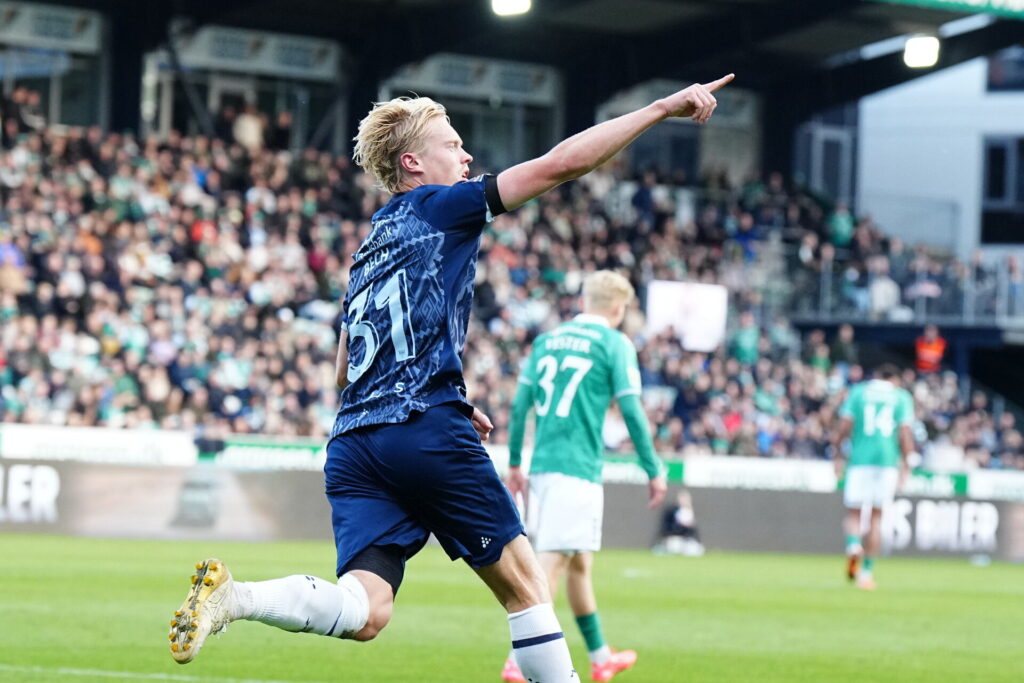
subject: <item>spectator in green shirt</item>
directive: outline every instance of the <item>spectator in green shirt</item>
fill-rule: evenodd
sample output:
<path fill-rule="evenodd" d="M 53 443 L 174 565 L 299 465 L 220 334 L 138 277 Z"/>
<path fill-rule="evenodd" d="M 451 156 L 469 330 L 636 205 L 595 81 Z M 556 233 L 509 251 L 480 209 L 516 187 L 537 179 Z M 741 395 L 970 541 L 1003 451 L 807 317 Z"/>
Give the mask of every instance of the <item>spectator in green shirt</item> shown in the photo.
<path fill-rule="evenodd" d="M 837 248 L 846 248 L 850 243 L 853 237 L 854 231 L 854 220 L 845 203 L 839 202 L 830 216 L 827 221 L 830 242 Z"/>
<path fill-rule="evenodd" d="M 732 356 L 744 365 L 754 365 L 759 358 L 758 348 L 760 337 L 760 331 L 751 312 L 746 311 L 740 315 L 740 327 L 732 336 L 731 344 Z"/>

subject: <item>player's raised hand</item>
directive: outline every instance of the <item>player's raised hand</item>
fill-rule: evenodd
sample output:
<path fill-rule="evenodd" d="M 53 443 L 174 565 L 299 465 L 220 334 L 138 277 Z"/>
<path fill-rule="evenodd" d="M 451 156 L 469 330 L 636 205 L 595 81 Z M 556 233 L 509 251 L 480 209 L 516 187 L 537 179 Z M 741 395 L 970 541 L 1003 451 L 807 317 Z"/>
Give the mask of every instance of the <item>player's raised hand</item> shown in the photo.
<path fill-rule="evenodd" d="M 729 83 L 735 78 L 731 73 L 714 81 L 704 84 L 694 84 L 680 91 L 661 100 L 670 117 L 690 117 L 697 123 L 704 123 L 710 118 L 718 102 L 712 93 Z"/>

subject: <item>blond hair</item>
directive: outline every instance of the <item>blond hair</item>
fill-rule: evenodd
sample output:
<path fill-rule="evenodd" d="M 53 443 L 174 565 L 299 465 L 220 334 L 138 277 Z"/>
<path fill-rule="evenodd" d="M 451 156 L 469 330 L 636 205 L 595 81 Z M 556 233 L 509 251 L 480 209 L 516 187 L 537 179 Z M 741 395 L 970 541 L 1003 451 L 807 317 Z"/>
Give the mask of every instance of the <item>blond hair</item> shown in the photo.
<path fill-rule="evenodd" d="M 408 152 L 421 152 L 425 128 L 429 121 L 438 116 L 448 117 L 446 111 L 442 105 L 427 97 L 399 97 L 389 101 L 376 103 L 366 117 L 360 122 L 353 152 L 353 160 L 374 177 L 381 188 L 393 193 L 400 191 L 404 175 L 400 160 L 401 155 Z"/>
<path fill-rule="evenodd" d="M 591 273 L 584 279 L 582 291 L 585 310 L 592 311 L 609 312 L 619 304 L 628 304 L 633 298 L 635 294 L 634 288 L 626 278 L 615 272 L 608 270 L 602 270 Z"/>

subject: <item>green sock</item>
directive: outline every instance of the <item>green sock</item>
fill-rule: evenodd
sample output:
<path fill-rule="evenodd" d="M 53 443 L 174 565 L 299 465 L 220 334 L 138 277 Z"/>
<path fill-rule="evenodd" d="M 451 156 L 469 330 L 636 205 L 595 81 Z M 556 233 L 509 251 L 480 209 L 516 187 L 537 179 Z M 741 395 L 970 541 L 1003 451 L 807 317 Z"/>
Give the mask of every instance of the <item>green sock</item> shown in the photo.
<path fill-rule="evenodd" d="M 874 562 L 875 557 L 865 557 L 863 561 L 863 570 L 868 573 L 872 573 Z"/>
<path fill-rule="evenodd" d="M 604 647 L 605 643 L 599 617 L 596 611 L 590 614 L 575 617 L 577 624 L 584 638 L 588 651 L 592 652 L 600 649 Z"/>
<path fill-rule="evenodd" d="M 846 534 L 846 548 L 860 543 L 860 538 L 855 534 Z"/>

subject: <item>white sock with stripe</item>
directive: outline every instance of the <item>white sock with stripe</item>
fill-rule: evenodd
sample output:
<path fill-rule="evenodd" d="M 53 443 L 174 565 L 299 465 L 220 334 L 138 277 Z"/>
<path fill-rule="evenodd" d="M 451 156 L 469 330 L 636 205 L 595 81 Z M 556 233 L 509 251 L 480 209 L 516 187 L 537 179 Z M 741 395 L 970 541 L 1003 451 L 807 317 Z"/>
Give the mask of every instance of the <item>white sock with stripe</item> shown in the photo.
<path fill-rule="evenodd" d="M 513 650 L 517 664 L 529 683 L 559 683 L 579 680 L 572 664 L 568 648 L 557 618 L 550 603 L 542 603 L 519 612 L 508 614 Z"/>
<path fill-rule="evenodd" d="M 231 618 L 253 620 L 293 632 L 307 632 L 342 638 L 350 637 L 365 626 L 369 611 L 368 595 L 361 583 L 352 574 L 346 574 L 335 584 L 313 576 L 299 575 L 259 582 L 235 582 L 236 609 Z"/>

